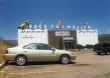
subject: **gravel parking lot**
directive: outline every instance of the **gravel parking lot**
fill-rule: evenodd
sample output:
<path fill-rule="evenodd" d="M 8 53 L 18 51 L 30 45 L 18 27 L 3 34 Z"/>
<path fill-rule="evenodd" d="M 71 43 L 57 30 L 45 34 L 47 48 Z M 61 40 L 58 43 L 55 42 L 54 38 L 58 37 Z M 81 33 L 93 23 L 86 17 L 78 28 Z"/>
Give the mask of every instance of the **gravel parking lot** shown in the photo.
<path fill-rule="evenodd" d="M 6 75 L 6 78 L 110 78 L 110 55 L 97 55 L 96 53 L 92 52 L 75 52 L 77 56 L 77 59 L 69 64 L 65 65 L 63 65 L 57 62 L 36 62 L 28 63 L 28 65 L 26 66 L 16 66 L 15 63 L 11 62 L 8 66 L 9 69 Z"/>

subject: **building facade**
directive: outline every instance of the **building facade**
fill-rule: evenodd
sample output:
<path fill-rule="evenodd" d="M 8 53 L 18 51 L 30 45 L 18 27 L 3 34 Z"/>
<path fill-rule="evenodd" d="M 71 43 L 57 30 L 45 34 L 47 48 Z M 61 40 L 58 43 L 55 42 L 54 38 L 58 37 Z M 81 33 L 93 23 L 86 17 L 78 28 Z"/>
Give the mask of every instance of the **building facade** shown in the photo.
<path fill-rule="evenodd" d="M 29 42 L 33 43 L 35 42 L 40 43 L 44 43 L 49 44 L 55 47 L 55 48 L 62 49 L 73 49 L 77 43 L 78 44 L 79 44 L 84 46 L 88 44 L 91 45 L 96 45 L 94 44 L 98 43 L 98 34 L 97 30 L 95 30 L 87 28 L 79 28 L 81 29 L 77 28 L 72 30 L 70 26 L 69 26 L 68 30 L 60 29 L 51 29 L 49 31 L 46 27 L 46 26 L 42 28 L 41 24 L 39 29 L 37 26 L 36 28 L 36 24 L 32 29 L 32 26 L 24 29 L 18 28 L 18 45 L 20 45 L 26 43 L 31 43 Z M 73 28 L 75 28 L 74 26 Z"/>
<path fill-rule="evenodd" d="M 48 33 L 49 44 L 50 44 L 59 49 L 70 49 L 74 48 L 74 46 L 76 43 L 76 31 L 64 30 L 49 30 Z"/>

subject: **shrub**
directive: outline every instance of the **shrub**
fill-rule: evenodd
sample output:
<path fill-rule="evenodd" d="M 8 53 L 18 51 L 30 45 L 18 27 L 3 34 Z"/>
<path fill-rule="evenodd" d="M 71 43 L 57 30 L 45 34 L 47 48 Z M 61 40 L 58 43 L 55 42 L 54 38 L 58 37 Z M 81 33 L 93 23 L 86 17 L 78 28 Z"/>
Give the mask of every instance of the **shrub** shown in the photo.
<path fill-rule="evenodd" d="M 88 44 L 84 47 L 87 48 L 93 48 L 94 46 L 95 45 L 90 45 Z"/>
<path fill-rule="evenodd" d="M 77 44 L 76 47 L 78 49 L 84 49 L 84 46 L 79 44 Z"/>

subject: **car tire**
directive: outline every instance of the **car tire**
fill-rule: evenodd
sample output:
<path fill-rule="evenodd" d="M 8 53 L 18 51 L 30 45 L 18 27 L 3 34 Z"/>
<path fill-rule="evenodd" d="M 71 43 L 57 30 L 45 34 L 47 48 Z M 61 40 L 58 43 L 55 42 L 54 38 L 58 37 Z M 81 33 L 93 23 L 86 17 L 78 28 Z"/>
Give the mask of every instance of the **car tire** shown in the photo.
<path fill-rule="evenodd" d="M 96 54 L 101 55 L 101 53 L 99 52 Z"/>
<path fill-rule="evenodd" d="M 18 66 L 24 66 L 26 64 L 27 60 L 26 56 L 22 55 L 20 55 L 16 57 L 15 61 Z"/>
<path fill-rule="evenodd" d="M 109 55 L 110 53 L 109 52 L 104 53 L 107 55 Z"/>
<path fill-rule="evenodd" d="M 9 61 L 8 60 L 4 62 L 5 66 L 7 66 Z"/>
<path fill-rule="evenodd" d="M 63 64 L 68 64 L 70 62 L 70 58 L 69 55 L 62 55 L 60 59 L 60 62 Z"/>

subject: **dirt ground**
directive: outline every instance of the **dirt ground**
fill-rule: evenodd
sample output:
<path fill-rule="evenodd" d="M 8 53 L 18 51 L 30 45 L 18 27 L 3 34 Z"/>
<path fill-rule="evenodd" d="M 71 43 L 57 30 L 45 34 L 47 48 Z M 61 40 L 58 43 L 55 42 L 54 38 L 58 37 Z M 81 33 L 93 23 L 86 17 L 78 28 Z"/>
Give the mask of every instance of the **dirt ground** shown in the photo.
<path fill-rule="evenodd" d="M 57 62 L 31 62 L 26 65 L 28 66 L 15 66 L 17 65 L 13 62 L 11 62 L 8 66 L 9 69 L 7 73 L 6 78 L 110 78 L 110 55 L 97 55 L 96 53 L 92 52 L 75 52 L 77 56 L 77 59 L 71 62 L 70 64 L 64 65 Z"/>

